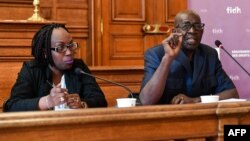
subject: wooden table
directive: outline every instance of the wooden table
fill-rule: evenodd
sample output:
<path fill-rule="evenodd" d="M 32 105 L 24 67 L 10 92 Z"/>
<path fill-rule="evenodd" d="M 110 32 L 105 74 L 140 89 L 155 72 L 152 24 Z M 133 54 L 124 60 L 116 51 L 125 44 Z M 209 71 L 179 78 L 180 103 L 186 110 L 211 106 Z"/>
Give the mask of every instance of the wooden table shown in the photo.
<path fill-rule="evenodd" d="M 225 124 L 250 124 L 250 102 L 246 101 L 247 102 L 225 103 L 197 104 L 174 105 L 152 106 L 141 106 L 130 108 L 104 108 L 61 111 L 27 112 L 5 113 L 0 113 L 0 141 L 12 141 L 16 140 L 21 141 L 27 141 L 31 140 L 42 141 L 84 141 L 89 140 L 93 141 L 100 140 L 114 141 L 129 140 L 129 141 L 136 140 L 173 140 L 177 139 L 196 140 L 212 140 L 223 141 L 223 129 Z"/>

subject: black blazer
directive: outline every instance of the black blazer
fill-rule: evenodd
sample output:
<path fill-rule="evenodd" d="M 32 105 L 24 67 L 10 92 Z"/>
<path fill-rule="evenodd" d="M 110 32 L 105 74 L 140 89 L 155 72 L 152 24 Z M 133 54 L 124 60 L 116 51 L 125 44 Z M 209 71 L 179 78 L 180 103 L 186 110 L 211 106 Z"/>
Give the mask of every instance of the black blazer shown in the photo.
<path fill-rule="evenodd" d="M 47 81 L 52 82 L 52 72 L 47 65 L 47 67 L 43 67 L 39 66 L 37 62 L 34 60 L 32 61 L 24 62 L 22 67 L 18 75 L 18 77 L 11 91 L 10 98 L 5 102 L 4 107 L 4 111 L 27 111 L 38 110 L 38 103 L 40 98 L 49 94 L 52 87 Z M 87 103 L 89 107 L 106 107 L 107 103 L 104 95 L 102 91 L 98 85 L 95 79 L 89 76 L 83 75 L 78 75 L 74 73 L 74 68 L 81 68 L 84 72 L 91 73 L 87 66 L 83 61 L 79 59 L 75 59 L 72 69 L 65 71 L 64 76 L 65 74 L 65 80 L 66 84 L 69 94 L 74 93 L 78 93 L 81 99 Z"/>

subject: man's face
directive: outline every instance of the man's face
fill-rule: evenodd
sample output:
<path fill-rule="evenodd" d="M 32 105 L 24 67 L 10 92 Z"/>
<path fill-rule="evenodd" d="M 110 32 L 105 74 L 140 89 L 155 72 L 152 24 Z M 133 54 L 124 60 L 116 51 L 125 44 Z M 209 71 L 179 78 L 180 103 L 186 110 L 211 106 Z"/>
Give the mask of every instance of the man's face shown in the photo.
<path fill-rule="evenodd" d="M 184 36 L 183 37 L 183 48 L 187 50 L 191 50 L 191 51 L 196 49 L 200 43 L 202 38 L 204 25 L 205 24 L 201 23 L 200 18 L 193 14 L 185 14 L 187 13 L 180 15 L 179 19 L 176 24 L 178 29 L 182 32 Z"/>

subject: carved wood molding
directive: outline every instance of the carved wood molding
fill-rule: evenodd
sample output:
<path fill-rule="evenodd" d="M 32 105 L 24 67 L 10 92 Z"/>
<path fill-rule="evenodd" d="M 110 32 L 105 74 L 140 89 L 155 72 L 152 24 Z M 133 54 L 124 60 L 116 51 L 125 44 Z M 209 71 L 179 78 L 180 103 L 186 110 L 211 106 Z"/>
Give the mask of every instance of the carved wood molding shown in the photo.
<path fill-rule="evenodd" d="M 135 4 L 137 3 L 138 8 L 137 11 L 127 11 L 126 7 L 125 10 L 123 7 L 131 6 L 129 5 L 125 5 L 130 3 L 127 1 L 112 0 L 112 20 L 115 21 L 145 21 L 145 0 L 133 0 L 134 5 Z"/>
<path fill-rule="evenodd" d="M 0 4 L 25 4 L 32 5 L 33 1 L 34 0 L 0 0 Z"/>
<path fill-rule="evenodd" d="M 106 79 L 121 83 L 132 84 L 136 84 L 140 85 L 141 79 L 142 81 L 143 73 L 143 66 L 116 66 L 118 67 L 112 66 L 101 66 L 97 67 L 90 67 L 91 72 L 95 75 Z M 111 85 L 108 83 L 97 79 L 98 84 L 103 85 Z M 126 77 L 127 76 L 129 77 Z"/>

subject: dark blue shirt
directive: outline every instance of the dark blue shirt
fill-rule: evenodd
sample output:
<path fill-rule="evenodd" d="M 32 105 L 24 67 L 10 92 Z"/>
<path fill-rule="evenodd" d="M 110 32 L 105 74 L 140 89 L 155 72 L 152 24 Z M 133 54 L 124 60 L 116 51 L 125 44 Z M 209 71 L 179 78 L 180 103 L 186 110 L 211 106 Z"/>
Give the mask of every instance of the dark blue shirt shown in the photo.
<path fill-rule="evenodd" d="M 220 60 L 218 59 L 218 55 L 215 49 L 203 44 L 200 44 L 194 54 L 193 59 L 191 64 L 188 58 L 182 50 L 179 54 L 171 64 L 168 76 L 166 79 L 166 84 L 164 92 L 158 104 L 170 103 L 173 97 L 180 93 L 185 94 L 190 97 L 198 97 L 202 95 L 216 94 L 225 90 L 236 88 L 232 81 L 223 69 Z M 144 63 L 144 76 L 141 88 L 142 89 L 151 78 L 160 64 L 161 60 L 165 53 L 164 49 L 162 45 L 159 45 L 149 49 L 145 54 Z"/>

